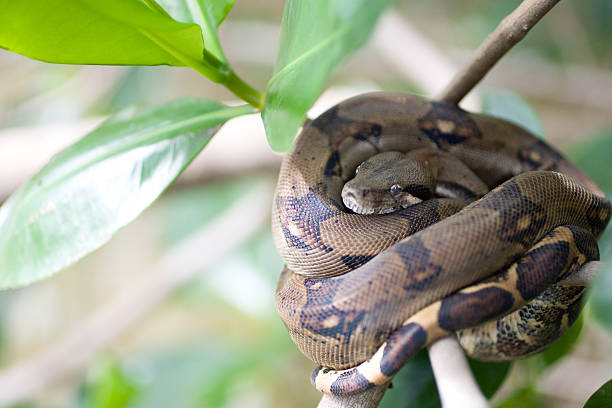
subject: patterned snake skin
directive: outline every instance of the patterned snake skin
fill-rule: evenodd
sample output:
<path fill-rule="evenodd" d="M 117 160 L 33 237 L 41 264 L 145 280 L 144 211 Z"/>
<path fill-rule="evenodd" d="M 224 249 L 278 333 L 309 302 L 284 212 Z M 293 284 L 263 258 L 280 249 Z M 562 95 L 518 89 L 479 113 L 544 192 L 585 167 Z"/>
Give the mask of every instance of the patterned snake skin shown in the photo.
<path fill-rule="evenodd" d="M 277 309 L 297 347 L 309 358 L 322 366 L 311 375 L 314 385 L 321 391 L 334 394 L 353 393 L 388 381 L 415 352 L 438 338 L 456 331 L 467 354 L 485 360 L 509 360 L 538 352 L 562 335 L 579 315 L 584 287 L 567 287 L 553 284 L 599 256 L 596 241 L 610 219 L 610 204 L 601 190 L 583 173 L 552 148 L 518 126 L 494 117 L 468 113 L 453 105 L 400 94 L 374 93 L 352 98 L 337 105 L 304 127 L 291 154 L 287 155 L 281 168 L 273 209 L 273 230 L 277 246 L 287 265 L 281 275 L 276 294 Z M 466 165 L 467 171 L 487 186 L 484 193 L 461 181 L 462 171 L 439 171 L 435 192 L 417 203 L 385 215 L 359 215 L 344 207 L 341 195 L 344 184 L 354 177 L 356 168 L 367 159 L 382 152 L 411 152 L 419 150 L 443 157 L 451 155 Z"/>

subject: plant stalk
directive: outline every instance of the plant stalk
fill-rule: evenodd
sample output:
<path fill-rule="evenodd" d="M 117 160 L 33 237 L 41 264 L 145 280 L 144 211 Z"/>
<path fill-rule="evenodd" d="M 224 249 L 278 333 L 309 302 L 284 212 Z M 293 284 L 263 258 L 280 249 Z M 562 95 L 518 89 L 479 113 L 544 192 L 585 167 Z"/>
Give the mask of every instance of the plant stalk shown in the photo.
<path fill-rule="evenodd" d="M 141 32 L 163 49 L 183 63 L 195 70 L 213 82 L 221 84 L 228 88 L 234 94 L 252 106 L 259 110 L 263 109 L 264 101 L 264 95 L 246 83 L 239 77 L 228 67 L 217 59 L 211 53 L 204 53 L 203 60 L 198 60 L 188 55 L 177 49 L 155 33 L 145 29 L 140 29 Z"/>
<path fill-rule="evenodd" d="M 264 105 L 264 95 L 260 92 L 249 85 L 245 82 L 232 71 L 230 70 L 225 80 L 221 83 L 237 96 L 258 110 L 262 110 Z"/>

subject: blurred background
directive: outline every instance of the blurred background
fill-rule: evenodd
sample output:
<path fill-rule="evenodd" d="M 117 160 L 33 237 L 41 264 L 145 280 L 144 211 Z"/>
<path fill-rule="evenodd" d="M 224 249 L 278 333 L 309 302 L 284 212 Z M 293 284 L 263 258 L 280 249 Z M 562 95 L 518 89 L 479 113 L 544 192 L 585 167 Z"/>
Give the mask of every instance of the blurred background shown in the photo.
<path fill-rule="evenodd" d="M 101 249 L 48 280 L 17 290 L 0 292 L 0 401 L 23 407 L 312 407 L 321 397 L 308 383 L 313 366 L 292 344 L 274 308 L 274 289 L 283 263 L 274 248 L 268 223 L 271 195 L 281 158 L 269 150 L 258 115 L 231 120 L 191 166 L 163 196 Z M 612 195 L 612 11 L 612 2 L 605 0 L 560 2 L 501 62 L 463 105 L 474 110 L 483 110 L 521 123 L 567 154 Z M 131 106 L 152 106 L 181 97 L 203 97 L 232 104 L 234 96 L 187 68 L 73 66 L 45 64 L 0 49 L 0 203 L 57 152 L 87 133 L 109 114 Z M 452 74 L 518 1 L 432 1 L 424 2 L 402 1 L 382 17 L 370 43 L 337 70 L 329 88 L 310 114 L 315 115 L 347 96 L 370 90 L 400 91 L 432 96 L 446 85 Z M 612 377 L 612 337 L 587 306 L 580 324 L 550 354 L 495 368 L 480 366 L 479 370 L 495 384 L 483 385 L 499 407 L 581 407 L 590 394 Z M 255 87 L 263 90 L 273 71 L 283 2 L 275 0 L 238 1 L 220 30 L 220 42 L 237 73 Z M 380 406 L 432 407 L 439 406 L 426 354 L 421 353 L 400 375 Z M 220 248 L 218 256 L 202 255 L 194 236 Z M 602 257 L 612 260 L 612 233 L 608 232 L 601 242 Z"/>

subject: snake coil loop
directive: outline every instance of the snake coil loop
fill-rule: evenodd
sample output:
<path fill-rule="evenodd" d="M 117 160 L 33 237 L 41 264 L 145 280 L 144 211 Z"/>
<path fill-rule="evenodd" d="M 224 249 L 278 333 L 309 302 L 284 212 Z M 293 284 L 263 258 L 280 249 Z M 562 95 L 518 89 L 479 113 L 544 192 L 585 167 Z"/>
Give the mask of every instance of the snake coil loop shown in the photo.
<path fill-rule="evenodd" d="M 562 335 L 579 315 L 584 287 L 559 287 L 555 283 L 599 256 L 596 241 L 610 219 L 610 203 L 600 189 L 583 173 L 551 147 L 516 125 L 490 116 L 468 113 L 453 105 L 392 93 L 376 93 L 359 96 L 340 103 L 305 126 L 281 168 L 273 208 L 273 230 L 277 247 L 287 264 L 281 275 L 276 294 L 277 309 L 295 343 L 306 356 L 322 366 L 311 377 L 318 390 L 334 394 L 353 393 L 388 381 L 417 350 L 443 336 L 456 332 L 464 349 L 473 357 L 488 360 L 508 360 L 538 352 Z M 358 186 L 369 173 L 375 177 L 374 187 Z M 395 162 L 407 160 L 409 172 L 395 166 Z M 353 211 L 385 213 L 390 206 L 394 213 L 361 215 Z M 394 176 L 403 172 L 404 179 L 399 183 Z"/>

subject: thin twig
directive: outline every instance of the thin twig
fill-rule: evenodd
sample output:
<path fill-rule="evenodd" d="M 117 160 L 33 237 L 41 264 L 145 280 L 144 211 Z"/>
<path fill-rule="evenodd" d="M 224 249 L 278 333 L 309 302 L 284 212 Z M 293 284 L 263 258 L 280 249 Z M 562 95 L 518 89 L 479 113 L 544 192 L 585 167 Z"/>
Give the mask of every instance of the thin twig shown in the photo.
<path fill-rule="evenodd" d="M 505 54 L 524 37 L 531 28 L 550 10 L 557 4 L 560 0 L 524 0 L 512 13 L 502 20 L 496 28 L 485 40 L 475 52 L 471 60 L 459 71 L 451 82 L 440 95 L 439 99 L 457 104 L 477 83 L 481 81 L 488 72 L 499 60 Z"/>
<path fill-rule="evenodd" d="M 95 351 L 105 346 L 125 330 L 141 318 L 175 289 L 195 276 L 199 271 L 217 261 L 244 242 L 268 221 L 272 185 L 255 185 L 250 192 L 211 223 L 197 231 L 168 251 L 160 261 L 140 282 L 134 282 L 126 291 L 115 297 L 58 341 L 33 356 L 0 371 L 0 406 L 7 406 L 27 398 L 62 377 L 85 366 Z"/>

